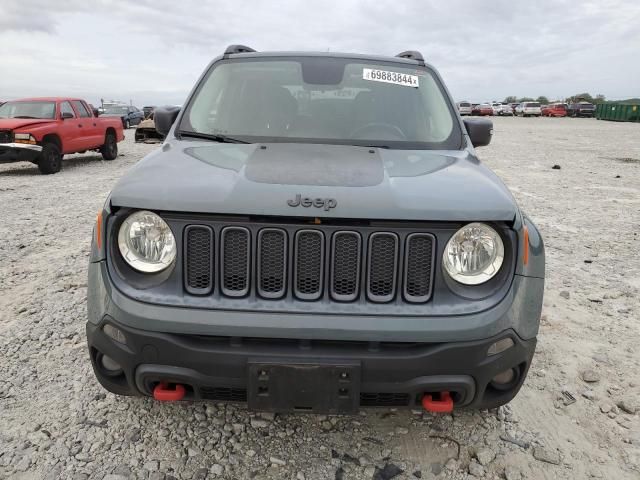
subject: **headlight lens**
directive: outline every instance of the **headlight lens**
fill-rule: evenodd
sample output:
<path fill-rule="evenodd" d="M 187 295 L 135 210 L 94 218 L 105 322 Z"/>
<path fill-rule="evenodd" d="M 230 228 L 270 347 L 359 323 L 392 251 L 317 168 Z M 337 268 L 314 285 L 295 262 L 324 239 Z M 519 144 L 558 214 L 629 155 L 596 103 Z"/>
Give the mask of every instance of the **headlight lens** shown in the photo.
<path fill-rule="evenodd" d="M 170 228 L 163 219 L 154 213 L 147 211 L 137 211 L 129 216 L 120 227 L 118 237 L 118 243 L 121 254 L 127 263 L 136 270 L 146 273 L 160 272 L 168 267 L 174 262 L 176 255 L 176 243 Z"/>
<path fill-rule="evenodd" d="M 27 133 L 15 133 L 14 136 L 14 142 L 16 143 L 35 144 L 37 143 L 35 139 L 31 134 Z"/>
<path fill-rule="evenodd" d="M 443 255 L 443 265 L 448 274 L 457 282 L 467 285 L 476 285 L 481 284 L 489 280 L 497 274 L 504 260 L 504 246 L 501 238 L 495 230 L 487 225 L 480 223 L 471 223 L 458 230 L 448 242 Z"/>

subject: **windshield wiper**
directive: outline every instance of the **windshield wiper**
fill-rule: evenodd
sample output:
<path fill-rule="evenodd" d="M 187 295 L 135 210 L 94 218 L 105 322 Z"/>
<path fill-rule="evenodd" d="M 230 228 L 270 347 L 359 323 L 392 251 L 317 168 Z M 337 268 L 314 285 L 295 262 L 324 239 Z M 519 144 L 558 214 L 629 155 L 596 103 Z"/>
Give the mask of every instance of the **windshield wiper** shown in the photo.
<path fill-rule="evenodd" d="M 15 116 L 11 118 L 20 119 L 38 119 L 38 117 L 28 116 L 25 115 L 21 116 Z"/>
<path fill-rule="evenodd" d="M 220 134 L 208 134 L 196 132 L 188 131 L 179 131 L 179 135 L 182 136 L 201 139 L 213 141 L 223 143 L 234 143 L 247 144 L 251 142 L 240 140 L 235 138 Z"/>

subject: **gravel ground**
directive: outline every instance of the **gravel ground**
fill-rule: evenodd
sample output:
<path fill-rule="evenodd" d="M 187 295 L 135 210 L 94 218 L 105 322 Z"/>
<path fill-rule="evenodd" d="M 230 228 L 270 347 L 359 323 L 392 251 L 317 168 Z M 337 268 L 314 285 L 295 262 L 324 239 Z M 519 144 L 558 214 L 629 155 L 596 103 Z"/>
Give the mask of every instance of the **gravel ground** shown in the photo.
<path fill-rule="evenodd" d="M 94 379 L 85 345 L 86 272 L 93 219 L 116 179 L 156 145 L 135 145 L 131 129 L 116 161 L 104 162 L 94 153 L 69 157 L 58 175 L 42 176 L 32 164 L 0 164 L 0 479 L 192 479 L 217 478 L 306 479 L 476 478 L 537 479 L 575 478 L 640 479 L 640 362 L 637 350 L 640 343 L 640 237 L 640 125 L 603 122 L 589 119 L 496 118 L 494 143 L 480 151 L 481 158 L 501 176 L 542 231 L 547 245 L 547 288 L 538 350 L 524 389 L 511 404 L 496 411 L 460 412 L 442 416 L 407 411 L 368 410 L 355 417 L 292 415 L 256 415 L 241 406 L 208 403 L 162 404 L 144 398 L 119 398 L 105 392 Z"/>

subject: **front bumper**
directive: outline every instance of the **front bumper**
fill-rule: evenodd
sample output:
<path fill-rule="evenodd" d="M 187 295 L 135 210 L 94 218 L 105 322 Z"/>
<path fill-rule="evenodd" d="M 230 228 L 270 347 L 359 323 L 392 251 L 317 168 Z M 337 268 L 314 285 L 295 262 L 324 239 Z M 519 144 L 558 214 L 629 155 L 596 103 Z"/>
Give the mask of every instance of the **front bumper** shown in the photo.
<path fill-rule="evenodd" d="M 294 340 L 170 334 L 144 331 L 125 326 L 106 316 L 99 325 L 87 323 L 87 336 L 92 364 L 98 380 L 109 391 L 122 395 L 152 395 L 154 386 L 161 382 L 178 383 L 186 386 L 186 400 L 204 400 L 248 402 L 249 406 L 260 410 L 281 411 L 303 410 L 318 413 L 342 413 L 342 410 L 291 405 L 283 407 L 282 399 L 275 399 L 275 404 L 261 403 L 252 381 L 256 365 L 290 366 L 295 365 L 322 365 L 330 368 L 347 365 L 354 378 L 348 394 L 353 396 L 350 401 L 357 407 L 418 407 L 424 393 L 452 392 L 455 407 L 491 408 L 507 403 L 517 394 L 525 378 L 535 349 L 536 339 L 523 340 L 510 329 L 490 338 L 478 341 L 443 343 L 414 343 Z M 494 376 L 509 369 L 514 369 L 516 378 L 505 388 L 496 388 L 491 382 Z M 513 339 L 513 346 L 499 354 L 488 356 L 488 349 L 495 342 L 506 337 Z M 107 323 L 119 329 L 126 339 L 126 345 L 115 341 L 104 333 L 103 328 Z M 104 368 L 101 361 L 102 356 L 107 356 L 122 367 L 115 373 Z M 313 386 L 316 396 L 332 395 L 331 384 Z"/>
<path fill-rule="evenodd" d="M 0 146 L 0 163 L 6 163 L 24 161 L 35 161 L 42 150 L 42 146 L 36 145 L 17 143 L 2 143 Z"/>

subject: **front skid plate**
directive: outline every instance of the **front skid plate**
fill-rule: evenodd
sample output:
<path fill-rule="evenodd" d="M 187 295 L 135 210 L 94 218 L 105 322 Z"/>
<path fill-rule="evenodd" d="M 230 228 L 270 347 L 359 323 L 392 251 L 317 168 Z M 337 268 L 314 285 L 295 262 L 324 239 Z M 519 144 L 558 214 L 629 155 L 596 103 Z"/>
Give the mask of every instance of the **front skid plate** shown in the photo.
<path fill-rule="evenodd" d="M 248 361 L 248 408 L 254 410 L 276 412 L 293 412 L 298 411 L 312 413 L 337 414 L 352 414 L 357 412 L 359 408 L 360 386 L 360 363 L 351 361 L 315 362 L 302 362 L 297 358 L 287 362 L 280 359 L 276 362 Z"/>

